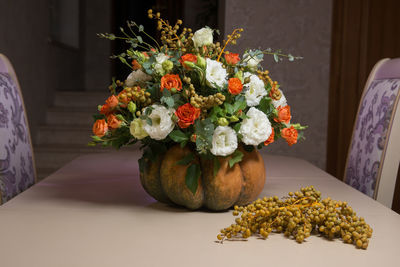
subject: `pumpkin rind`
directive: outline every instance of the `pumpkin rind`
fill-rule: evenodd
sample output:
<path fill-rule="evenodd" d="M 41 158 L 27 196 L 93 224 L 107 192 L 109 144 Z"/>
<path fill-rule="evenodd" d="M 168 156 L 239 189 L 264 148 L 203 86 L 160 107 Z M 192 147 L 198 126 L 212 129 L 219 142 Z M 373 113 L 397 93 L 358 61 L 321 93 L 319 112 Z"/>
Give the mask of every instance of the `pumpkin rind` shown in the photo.
<path fill-rule="evenodd" d="M 190 164 L 184 166 L 176 163 L 181 160 L 186 156 L 194 152 L 187 147 L 182 148 L 178 145 L 172 147 L 163 155 L 159 155 L 157 160 L 153 161 L 147 160 L 144 170 L 140 174 L 140 180 L 145 190 L 158 201 L 166 203 L 174 203 L 192 209 L 197 209 L 204 206 L 212 210 L 224 210 L 228 209 L 234 205 L 244 205 L 254 200 L 262 191 L 265 181 L 265 169 L 263 160 L 259 152 L 255 149 L 251 152 L 247 152 L 243 148 L 239 148 L 244 155 L 242 161 L 230 168 L 228 164 L 230 157 L 217 157 L 221 166 L 214 178 L 214 164 L 213 160 L 200 159 L 195 155 L 194 163 L 201 165 L 202 174 L 198 181 L 198 187 L 195 195 L 190 191 L 185 182 L 186 172 Z"/>
<path fill-rule="evenodd" d="M 159 155 L 155 161 L 150 160 L 148 159 L 144 159 L 146 162 L 144 170 L 140 173 L 140 177 L 141 183 L 146 192 L 150 195 L 155 199 L 161 202 L 166 203 L 171 203 L 168 197 L 164 192 L 161 185 L 160 176 L 160 169 L 161 163 L 163 159 L 163 155 Z"/>
<path fill-rule="evenodd" d="M 224 210 L 230 208 L 237 200 L 240 194 L 242 186 L 242 182 L 243 178 L 239 165 L 235 164 L 231 169 L 228 165 L 229 158 L 218 157 L 220 167 L 215 177 L 214 176 L 213 160 L 206 160 L 202 161 L 203 178 L 203 182 L 205 198 L 205 206 L 212 210 Z"/>
<path fill-rule="evenodd" d="M 160 175 L 161 184 L 164 191 L 171 201 L 176 204 L 184 206 L 190 209 L 196 209 L 200 208 L 203 204 L 204 198 L 204 194 L 201 177 L 199 177 L 197 190 L 195 194 L 190 191 L 185 182 L 186 172 L 189 165 L 184 166 L 176 163 L 187 155 L 193 153 L 188 147 L 182 148 L 178 145 L 171 148 L 167 151 L 161 164 Z M 197 157 L 195 157 L 194 163 L 200 164 Z"/>
<path fill-rule="evenodd" d="M 252 152 L 248 152 L 240 148 L 240 150 L 244 155 L 242 160 L 239 164 L 242 174 L 243 178 L 242 185 L 242 189 L 235 205 L 245 205 L 255 200 L 262 190 L 264 186 L 266 175 L 264 163 L 262 157 L 259 152 L 255 148 Z"/>

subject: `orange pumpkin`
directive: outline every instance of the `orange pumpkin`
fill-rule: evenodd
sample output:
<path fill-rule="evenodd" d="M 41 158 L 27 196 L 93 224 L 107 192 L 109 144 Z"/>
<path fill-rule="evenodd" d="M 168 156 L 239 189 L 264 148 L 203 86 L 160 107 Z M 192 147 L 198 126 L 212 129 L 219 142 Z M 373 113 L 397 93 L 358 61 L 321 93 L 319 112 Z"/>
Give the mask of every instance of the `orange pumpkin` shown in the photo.
<path fill-rule="evenodd" d="M 158 201 L 168 203 L 174 203 L 192 209 L 197 209 L 203 207 L 213 210 L 224 210 L 236 205 L 244 205 L 252 201 L 259 195 L 263 188 L 265 181 L 265 169 L 263 160 L 259 152 L 255 149 L 251 152 L 240 149 L 244 155 L 242 161 L 230 168 L 228 164 L 229 157 L 218 157 L 220 168 L 214 177 L 213 161 L 201 159 L 195 156 L 194 162 L 200 164 L 202 172 L 198 180 L 198 186 L 196 192 L 193 194 L 186 185 L 185 180 L 186 173 L 188 166 L 179 165 L 177 162 L 189 154 L 194 153 L 188 147 L 182 148 L 178 145 L 170 148 L 164 155 L 160 156 L 154 161 L 147 160 L 145 166 L 140 174 L 141 183 L 146 191 Z"/>

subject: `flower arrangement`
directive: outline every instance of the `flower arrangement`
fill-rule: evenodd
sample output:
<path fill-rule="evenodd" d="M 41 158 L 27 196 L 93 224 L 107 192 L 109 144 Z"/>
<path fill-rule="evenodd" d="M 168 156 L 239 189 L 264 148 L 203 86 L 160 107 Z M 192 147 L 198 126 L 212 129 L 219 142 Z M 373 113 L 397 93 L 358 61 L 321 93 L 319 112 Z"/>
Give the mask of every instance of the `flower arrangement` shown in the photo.
<path fill-rule="evenodd" d="M 182 21 L 178 20 L 175 25 L 171 25 L 149 9 L 148 17 L 156 20 L 161 36 L 161 44 L 144 31 L 143 26 L 131 21 L 127 22 L 127 30 L 121 28 L 122 37 L 106 33 L 98 36 L 111 40 L 120 39 L 131 45 L 125 52 L 115 56 L 132 71 L 124 82 L 114 79 L 110 89 L 111 95 L 98 109 L 100 114 L 94 115 L 95 120 L 91 145 L 101 144 L 105 146 L 109 145 L 119 148 L 124 145 L 131 145 L 140 141 L 144 150 L 143 157 L 138 163 L 141 168 L 145 159 L 153 159 L 177 143 L 182 147 L 189 146 L 197 155 L 211 159 L 218 157 L 229 157 L 229 167 L 241 161 L 243 155 L 238 146 L 250 151 L 256 148 L 260 149 L 271 144 L 282 137 L 290 146 L 298 142 L 305 127 L 291 122 L 291 109 L 278 83 L 270 78 L 268 70 L 264 70 L 260 64 L 265 54 L 272 55 L 277 62 L 286 58 L 290 61 L 301 58 L 270 49 L 262 50 L 247 50 L 242 57 L 238 54 L 226 51 L 228 44 L 235 44 L 244 29 L 235 29 L 222 44 L 214 41 L 214 34 L 219 32 L 205 27 L 193 33 L 189 28 L 181 29 Z M 196 191 L 196 183 L 200 168 L 196 167 L 197 171 L 188 173 L 186 183 L 192 192 Z M 189 159 L 185 163 L 196 165 Z"/>

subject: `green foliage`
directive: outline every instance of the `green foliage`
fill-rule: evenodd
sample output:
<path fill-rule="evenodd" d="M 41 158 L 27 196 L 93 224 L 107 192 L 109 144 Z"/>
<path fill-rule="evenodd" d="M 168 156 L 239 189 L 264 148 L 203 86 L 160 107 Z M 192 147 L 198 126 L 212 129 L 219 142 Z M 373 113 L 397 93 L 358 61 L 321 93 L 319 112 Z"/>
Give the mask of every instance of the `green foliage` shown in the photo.
<path fill-rule="evenodd" d="M 198 187 L 198 180 L 201 175 L 201 169 L 199 165 L 197 164 L 191 164 L 188 168 L 186 173 L 185 180 L 186 185 L 193 194 L 193 196 L 196 192 Z"/>
<path fill-rule="evenodd" d="M 189 139 L 189 138 L 185 133 L 180 130 L 176 130 L 172 131 L 169 135 L 169 136 L 174 142 L 179 143 L 186 141 L 190 140 Z"/>
<path fill-rule="evenodd" d="M 229 167 L 232 168 L 234 165 L 235 164 L 241 161 L 244 155 L 240 150 L 236 150 L 232 155 L 228 162 L 229 163 Z"/>
<path fill-rule="evenodd" d="M 180 160 L 175 163 L 178 165 L 187 165 L 192 162 L 195 158 L 193 153 L 191 153 L 187 155 Z"/>
<path fill-rule="evenodd" d="M 214 124 L 213 124 L 211 119 L 209 117 L 208 119 L 202 120 L 196 120 L 195 124 L 196 144 L 197 151 L 201 154 L 205 154 L 212 146 L 212 138 L 214 130 Z"/>

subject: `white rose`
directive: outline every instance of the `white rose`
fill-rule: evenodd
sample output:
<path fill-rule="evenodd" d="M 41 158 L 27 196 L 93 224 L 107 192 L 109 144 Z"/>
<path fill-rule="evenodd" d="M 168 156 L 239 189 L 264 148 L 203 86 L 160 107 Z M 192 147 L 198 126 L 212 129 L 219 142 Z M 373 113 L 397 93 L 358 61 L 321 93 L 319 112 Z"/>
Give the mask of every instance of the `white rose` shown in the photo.
<path fill-rule="evenodd" d="M 156 72 L 157 73 L 162 76 L 166 73 L 165 72 L 162 65 L 164 62 L 165 61 L 169 59 L 169 56 L 162 53 L 160 53 L 155 57 L 156 63 L 154 65 L 154 69 Z"/>
<path fill-rule="evenodd" d="M 246 114 L 249 118 L 244 119 L 238 132 L 242 135 L 242 141 L 247 145 L 253 145 L 255 146 L 263 142 L 268 139 L 272 132 L 271 124 L 266 114 L 252 106 Z"/>
<path fill-rule="evenodd" d="M 260 62 L 264 60 L 263 59 L 255 56 L 251 56 L 250 54 L 246 53 L 243 56 L 243 62 L 246 62 L 248 67 L 253 70 L 257 70 L 257 67 Z"/>
<path fill-rule="evenodd" d="M 283 107 L 287 106 L 287 101 L 283 93 L 280 89 L 278 89 L 281 93 L 281 98 L 278 100 L 272 100 L 272 102 L 275 108 L 278 108 L 279 106 Z"/>
<path fill-rule="evenodd" d="M 267 95 L 267 91 L 265 90 L 264 83 L 257 75 L 250 75 L 250 82 L 246 84 L 245 85 L 245 96 L 247 105 L 251 107 L 252 106 L 257 106 L 260 102 L 263 96 Z M 247 74 L 246 72 L 245 77 Z"/>
<path fill-rule="evenodd" d="M 213 155 L 220 156 L 226 156 L 231 154 L 236 150 L 238 145 L 237 140 L 236 132 L 230 127 L 228 126 L 218 126 L 215 130 L 213 134 L 212 145 L 212 147 L 210 151 Z"/>
<path fill-rule="evenodd" d="M 196 31 L 193 36 L 192 39 L 194 43 L 195 47 L 201 47 L 205 45 L 209 45 L 213 43 L 213 30 L 208 27 L 205 27 L 201 29 Z"/>
<path fill-rule="evenodd" d="M 208 58 L 206 60 L 206 79 L 209 84 L 210 87 L 214 88 L 219 87 L 223 87 L 226 82 L 227 74 L 226 70 L 222 67 L 222 63 L 215 60 L 212 60 Z"/>
<path fill-rule="evenodd" d="M 152 79 L 152 77 L 144 72 L 140 69 L 131 72 L 128 76 L 125 82 L 125 85 L 129 87 L 132 87 L 139 84 L 143 83 Z"/>
<path fill-rule="evenodd" d="M 137 118 L 133 120 L 130 125 L 130 132 L 135 138 L 139 139 L 139 140 L 144 138 L 148 136 L 148 133 L 143 129 L 143 125 L 145 122 L 138 118 Z"/>
<path fill-rule="evenodd" d="M 152 139 L 161 140 L 165 139 L 168 135 L 173 129 L 175 125 L 174 121 L 172 120 L 172 116 L 176 110 L 171 109 L 167 109 L 166 107 L 159 105 L 154 104 L 150 106 L 153 109 L 151 113 L 148 117 L 152 120 L 152 125 L 150 125 L 145 122 L 143 127 L 144 129 Z M 145 110 L 149 108 L 148 106 Z"/>

